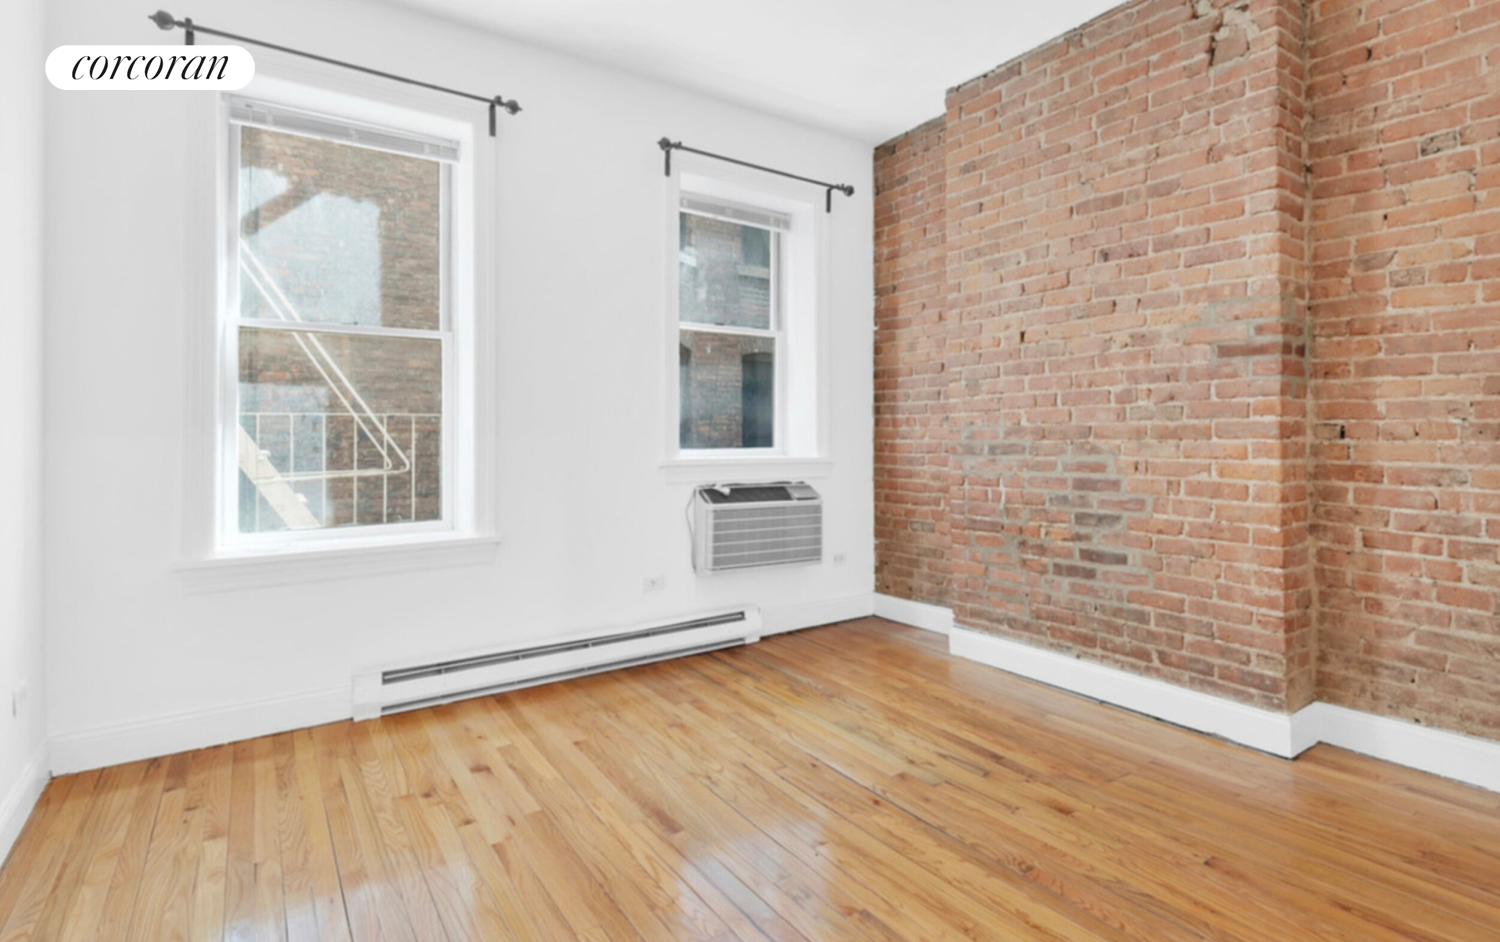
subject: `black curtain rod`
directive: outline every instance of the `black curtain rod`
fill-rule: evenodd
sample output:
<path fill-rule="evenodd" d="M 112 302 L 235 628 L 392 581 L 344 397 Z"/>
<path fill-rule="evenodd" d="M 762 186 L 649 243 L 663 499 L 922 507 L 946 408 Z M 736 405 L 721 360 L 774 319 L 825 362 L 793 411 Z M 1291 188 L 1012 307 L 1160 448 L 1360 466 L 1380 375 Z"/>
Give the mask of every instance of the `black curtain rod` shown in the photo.
<path fill-rule="evenodd" d="M 831 213 L 832 192 L 836 190 L 847 196 L 854 195 L 854 186 L 846 184 L 835 184 L 752 163 L 746 161 L 685 146 L 681 141 L 674 142 L 664 136 L 657 143 L 664 154 L 665 162 L 665 175 L 671 177 L 671 155 L 673 150 L 679 150 L 757 170 L 801 181 L 825 188 L 825 211 Z"/>
<path fill-rule="evenodd" d="M 507 100 L 500 96 L 487 97 L 417 80 L 332 58 L 195 24 L 191 18 L 178 20 L 163 9 L 147 17 L 163 31 L 169 31 L 175 27 L 183 29 L 185 34 L 185 45 L 195 45 L 195 33 L 202 33 L 251 44 L 380 77 L 489 104 L 489 136 L 496 136 L 496 109 L 503 109 L 513 115 L 522 110 L 517 100 Z"/>

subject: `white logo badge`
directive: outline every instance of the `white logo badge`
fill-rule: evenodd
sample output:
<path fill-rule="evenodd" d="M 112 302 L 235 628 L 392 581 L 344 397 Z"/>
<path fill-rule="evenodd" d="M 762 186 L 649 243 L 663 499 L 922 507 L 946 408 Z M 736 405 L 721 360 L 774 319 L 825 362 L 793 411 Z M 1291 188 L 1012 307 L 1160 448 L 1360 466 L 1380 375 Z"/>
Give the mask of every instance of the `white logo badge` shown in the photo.
<path fill-rule="evenodd" d="M 63 90 L 236 90 L 245 87 L 254 76 L 255 66 L 252 55 L 243 47 L 232 45 L 163 46 L 159 45 L 66 45 L 55 48 L 46 60 L 46 74 L 53 85 Z"/>

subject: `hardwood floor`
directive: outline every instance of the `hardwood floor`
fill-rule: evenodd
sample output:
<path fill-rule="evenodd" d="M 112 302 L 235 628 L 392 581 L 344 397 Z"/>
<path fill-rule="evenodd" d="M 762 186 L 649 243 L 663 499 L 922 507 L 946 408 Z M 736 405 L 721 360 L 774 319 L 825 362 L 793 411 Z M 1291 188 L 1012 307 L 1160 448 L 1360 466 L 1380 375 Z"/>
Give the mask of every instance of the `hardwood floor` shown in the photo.
<path fill-rule="evenodd" d="M 1500 796 L 1321 746 L 1293 764 L 1109 708 L 945 655 L 943 638 L 869 619 L 765 640 L 757 645 L 358 724 L 342 723 L 60 778 L 51 783 L 0 875 L 0 942 L 16 940 L 667 940 L 1245 940 L 1382 941 L 1500 939 Z"/>

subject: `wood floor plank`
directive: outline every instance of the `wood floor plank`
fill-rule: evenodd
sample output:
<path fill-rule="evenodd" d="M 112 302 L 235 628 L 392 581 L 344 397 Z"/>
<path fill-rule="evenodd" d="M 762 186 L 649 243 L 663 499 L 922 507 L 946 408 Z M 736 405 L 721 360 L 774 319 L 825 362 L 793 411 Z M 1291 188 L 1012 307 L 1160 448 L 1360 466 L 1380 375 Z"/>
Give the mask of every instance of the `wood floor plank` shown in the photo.
<path fill-rule="evenodd" d="M 396 906 L 384 886 L 384 870 L 377 847 L 364 845 L 343 782 L 342 767 L 352 751 L 347 723 L 313 729 L 322 805 L 329 829 L 330 842 L 335 853 L 351 936 L 355 942 L 407 942 L 414 938 L 402 907 Z"/>
<path fill-rule="evenodd" d="M 519 940 L 566 938 L 574 934 L 562 914 L 555 897 L 548 890 L 525 854 L 518 851 L 517 821 L 541 810 L 519 781 L 513 781 L 499 748 L 507 743 L 488 727 L 490 714 L 482 703 L 470 702 L 447 707 L 446 722 L 432 724 L 428 733 L 467 799 L 466 806 L 473 809 L 476 821 L 458 828 L 469 861 L 490 892 L 508 926 Z"/>
<path fill-rule="evenodd" d="M 125 939 L 139 896 L 141 882 L 171 757 L 150 760 L 133 800 L 126 834 L 110 876 L 110 883 L 96 923 L 86 938 L 109 942 Z"/>
<path fill-rule="evenodd" d="M 202 808 L 189 810 L 184 778 L 183 784 L 166 789 L 159 804 L 150 847 L 127 937 L 130 942 L 186 942 L 190 930 L 193 886 L 198 870 L 198 861 L 203 845 L 200 839 Z"/>
<path fill-rule="evenodd" d="M 51 811 L 45 836 L 33 852 L 34 870 L 29 880 L 23 881 L 8 913 L 0 915 L 0 939 L 11 941 L 28 939 L 42 916 L 60 875 L 65 874 L 68 860 L 79 851 L 80 829 L 90 815 L 96 790 L 101 780 L 101 772 L 96 771 L 73 776 L 64 786 L 66 792 Z"/>
<path fill-rule="evenodd" d="M 565 836 L 546 807 L 546 796 L 561 792 L 566 786 L 535 749 L 520 750 L 508 745 L 499 749 L 502 760 L 515 774 L 515 779 L 541 806 L 537 812 L 517 817 L 512 840 L 516 852 L 524 855 L 568 922 L 579 935 L 600 934 L 617 942 L 633 942 L 644 938 Z M 496 722 L 505 722 L 497 712 Z"/>
<path fill-rule="evenodd" d="M 720 938 L 725 932 L 732 938 L 763 939 L 768 937 L 726 896 L 707 878 L 649 830 L 639 826 L 644 823 L 638 809 L 578 750 L 577 744 L 588 736 L 588 724 L 580 709 L 584 703 L 559 711 L 557 703 L 543 699 L 514 698 L 518 709 L 537 717 L 535 710 L 570 720 L 565 738 L 538 741 L 547 758 L 577 792 L 586 809 L 578 807 L 579 816 L 591 816 L 633 860 L 638 878 L 645 880 L 653 909 L 667 922 L 681 921 L 688 937 Z M 789 938 L 801 935 L 780 922 L 776 938 Z M 777 921 L 760 900 L 756 909 L 767 921 Z"/>
<path fill-rule="evenodd" d="M 306 890 L 316 922 L 318 939 L 333 942 L 350 942 L 351 936 L 347 912 L 344 906 L 338 866 L 326 813 L 321 800 L 316 745 L 310 730 L 300 730 L 289 735 L 287 745 L 285 794 L 287 829 L 300 829 L 299 840 L 305 843 L 303 853 L 298 858 L 306 868 Z"/>
<path fill-rule="evenodd" d="M 221 941 L 224 937 L 228 840 L 230 830 L 233 746 L 221 745 L 195 753 L 198 768 L 190 769 L 188 807 L 201 811 L 201 848 L 193 892 L 190 937 L 195 942 Z"/>
<path fill-rule="evenodd" d="M 57 928 L 44 925 L 38 928 L 36 938 L 58 939 L 64 942 L 85 942 L 94 938 L 126 839 L 134 805 L 139 795 L 149 793 L 145 788 L 151 763 L 139 762 L 117 768 L 120 778 L 102 803 L 101 819 L 96 832 L 80 843 L 80 852 L 74 858 L 85 867 L 77 891 L 72 898 L 60 903 L 55 915 L 62 921 L 53 923 Z"/>
<path fill-rule="evenodd" d="M 143 763 L 103 770 L 88 806 L 87 814 L 75 845 L 77 849 L 66 856 L 34 924 L 27 927 L 12 925 L 2 934 L 5 939 L 57 939 L 68 915 L 76 904 L 86 908 L 97 908 L 99 876 L 91 886 L 88 882 L 89 870 L 93 863 L 92 849 L 116 844 L 123 833 L 128 816 L 129 801 L 144 770 Z M 79 901 L 85 890 L 91 891 L 89 898 Z"/>
<path fill-rule="evenodd" d="M 397 793 L 371 723 L 356 725 L 351 732 L 352 756 L 340 762 L 340 773 L 367 862 L 379 859 L 386 877 L 383 890 L 382 925 L 387 921 L 386 913 L 397 907 L 417 940 L 441 942 L 447 937 L 431 895 L 421 874 L 394 805 Z M 396 781 L 404 784 L 403 775 Z"/>
<path fill-rule="evenodd" d="M 354 724 L 339 723 L 57 779 L 49 784 L 0 873 L 0 942 L 491 942 L 880 942 L 1010 940 L 1073 942 L 1500 942 L 1500 796 L 1323 746 L 1289 763 L 947 656 L 943 638 L 867 618 L 732 649 Z"/>

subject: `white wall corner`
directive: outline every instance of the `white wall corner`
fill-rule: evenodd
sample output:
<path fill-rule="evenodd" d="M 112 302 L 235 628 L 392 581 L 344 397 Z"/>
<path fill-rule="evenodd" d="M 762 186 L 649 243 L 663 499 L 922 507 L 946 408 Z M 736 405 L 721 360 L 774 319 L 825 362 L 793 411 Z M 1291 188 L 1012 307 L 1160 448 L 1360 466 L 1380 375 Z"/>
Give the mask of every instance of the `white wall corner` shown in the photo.
<path fill-rule="evenodd" d="M 953 627 L 953 615 L 951 609 L 928 603 L 917 602 L 882 594 L 876 593 L 874 597 L 874 615 L 916 628 L 949 636 Z"/>
<path fill-rule="evenodd" d="M 1292 716 L 1245 705 L 1055 652 L 1044 650 L 957 626 L 950 633 L 950 652 L 1027 678 L 1241 744 L 1287 759 L 1295 755 Z"/>
<path fill-rule="evenodd" d="M 775 607 L 762 607 L 763 635 L 767 636 L 792 631 L 866 617 L 874 614 L 874 600 L 869 592 L 823 600 Z"/>
<path fill-rule="evenodd" d="M 59 775 L 174 754 L 200 748 L 329 723 L 350 718 L 352 709 L 351 690 L 347 685 L 333 689 L 236 704 L 130 722 L 93 730 L 56 735 L 51 739 L 50 764 L 53 775 Z"/>
<path fill-rule="evenodd" d="M 0 802 L 0 866 L 3 864 L 49 780 L 48 769 L 48 741 L 44 739 L 39 745 L 32 757 L 22 768 L 16 780 Z"/>

